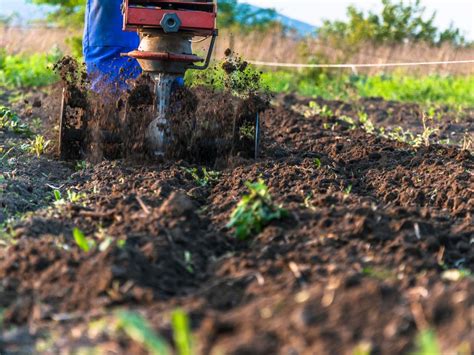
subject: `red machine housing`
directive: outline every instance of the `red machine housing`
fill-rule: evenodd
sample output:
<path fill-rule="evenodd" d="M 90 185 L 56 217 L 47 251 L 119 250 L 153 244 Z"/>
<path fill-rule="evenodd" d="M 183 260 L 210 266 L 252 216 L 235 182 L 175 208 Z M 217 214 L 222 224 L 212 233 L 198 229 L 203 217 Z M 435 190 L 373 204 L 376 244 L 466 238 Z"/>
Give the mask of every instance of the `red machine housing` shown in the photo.
<path fill-rule="evenodd" d="M 191 1 L 169 0 L 124 0 L 124 30 L 131 31 L 136 31 L 141 28 L 162 29 L 160 22 L 166 14 L 174 14 L 178 16 L 181 22 L 180 30 L 189 33 L 200 36 L 210 36 L 214 34 L 217 29 L 216 21 L 217 13 L 217 6 L 215 2 L 206 0 Z"/>
<path fill-rule="evenodd" d="M 138 31 L 141 35 L 141 48 L 123 55 L 137 59 L 142 67 L 146 71 L 179 72 L 183 73 L 186 69 L 194 69 L 201 70 L 206 69 L 209 65 L 217 36 L 217 3 L 212 0 L 124 0 L 122 9 L 124 16 L 123 30 L 128 31 Z M 201 37 L 212 37 L 208 52 L 205 59 L 193 54 L 191 47 L 186 40 L 196 36 Z M 145 37 L 162 38 L 151 43 Z M 178 49 L 175 44 L 181 43 L 182 47 Z M 205 61 L 203 65 L 194 64 Z"/>

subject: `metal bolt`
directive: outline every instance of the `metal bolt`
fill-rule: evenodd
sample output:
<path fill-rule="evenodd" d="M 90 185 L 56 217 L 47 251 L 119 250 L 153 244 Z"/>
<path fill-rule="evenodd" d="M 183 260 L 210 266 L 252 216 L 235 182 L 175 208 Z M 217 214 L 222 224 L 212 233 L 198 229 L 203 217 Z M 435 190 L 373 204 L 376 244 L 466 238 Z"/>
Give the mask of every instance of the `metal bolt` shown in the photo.
<path fill-rule="evenodd" d="M 169 13 L 164 15 L 160 23 L 160 24 L 163 29 L 165 33 L 174 33 L 178 32 L 180 28 L 182 23 L 180 19 L 177 14 L 173 13 Z"/>

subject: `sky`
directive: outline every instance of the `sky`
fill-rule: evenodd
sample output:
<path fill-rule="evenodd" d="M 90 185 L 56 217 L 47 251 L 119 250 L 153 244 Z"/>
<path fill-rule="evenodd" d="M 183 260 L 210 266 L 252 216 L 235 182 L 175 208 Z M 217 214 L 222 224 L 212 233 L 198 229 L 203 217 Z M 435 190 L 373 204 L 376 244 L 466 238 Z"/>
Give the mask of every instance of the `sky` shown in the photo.
<path fill-rule="evenodd" d="M 380 9 L 380 0 L 241 0 L 257 6 L 274 8 L 283 14 L 292 18 L 303 21 L 316 26 L 321 24 L 323 19 L 344 19 L 347 6 L 353 4 L 359 8 L 367 10 L 374 9 Z M 422 3 L 426 6 L 429 11 L 437 11 L 437 25 L 443 29 L 448 27 L 452 23 L 463 31 L 468 39 L 474 40 L 474 0 L 422 0 Z M 10 13 L 15 10 L 22 12 L 28 11 L 30 16 L 32 11 L 37 11 L 35 7 L 24 7 L 25 0 L 0 0 L 0 14 Z"/>
<path fill-rule="evenodd" d="M 353 4 L 360 9 L 369 10 L 376 10 L 381 8 L 380 4 L 380 0 L 307 0 L 245 0 L 245 2 L 262 7 L 270 7 L 274 8 L 285 15 L 317 26 L 321 24 L 323 19 L 344 19 L 348 5 Z M 442 29 L 447 28 L 452 23 L 463 31 L 468 39 L 474 40 L 474 0 L 422 0 L 422 4 L 426 7 L 428 12 L 437 11 L 436 24 Z"/>

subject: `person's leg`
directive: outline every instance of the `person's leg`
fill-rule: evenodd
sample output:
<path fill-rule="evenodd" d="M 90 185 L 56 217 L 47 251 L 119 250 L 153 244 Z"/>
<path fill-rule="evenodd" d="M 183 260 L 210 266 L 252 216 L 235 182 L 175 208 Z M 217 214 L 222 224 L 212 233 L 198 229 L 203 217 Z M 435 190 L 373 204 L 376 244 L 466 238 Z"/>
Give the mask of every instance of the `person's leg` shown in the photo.
<path fill-rule="evenodd" d="M 137 49 L 139 44 L 139 38 L 137 34 L 133 32 L 124 32 L 122 28 L 123 16 L 121 12 L 121 0 L 87 0 L 84 36 L 83 40 L 84 56 L 88 72 L 93 79 L 93 87 L 97 87 L 103 83 L 110 84 L 115 84 L 122 88 L 125 84 L 125 80 L 131 77 L 136 77 L 141 71 L 140 67 L 136 60 L 131 60 L 125 57 L 120 57 L 120 53 L 128 52 Z"/>

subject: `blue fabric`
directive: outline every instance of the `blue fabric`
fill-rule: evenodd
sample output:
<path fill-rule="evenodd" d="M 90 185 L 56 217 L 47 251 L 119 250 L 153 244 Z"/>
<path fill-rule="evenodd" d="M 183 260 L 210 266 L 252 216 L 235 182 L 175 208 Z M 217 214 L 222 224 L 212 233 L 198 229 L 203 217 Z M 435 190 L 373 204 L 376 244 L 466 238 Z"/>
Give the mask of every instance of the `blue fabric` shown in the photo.
<path fill-rule="evenodd" d="M 139 45 L 139 38 L 136 32 L 126 32 L 122 30 L 123 20 L 123 16 L 121 12 L 121 6 L 122 0 L 87 0 L 86 8 L 85 27 L 83 41 L 83 51 L 88 73 L 91 74 L 93 88 L 105 84 L 115 84 L 121 87 L 125 86 L 125 80 L 129 78 L 134 78 L 140 74 L 141 69 L 137 61 L 126 57 L 120 57 L 120 53 L 128 52 L 137 49 Z"/>
<path fill-rule="evenodd" d="M 132 51 L 137 49 L 139 45 L 139 35 L 135 32 L 126 32 L 122 30 L 123 26 L 123 15 L 121 11 L 122 0 L 87 0 L 86 8 L 85 25 L 83 40 L 83 52 L 87 69 L 92 81 L 92 88 L 99 90 L 105 85 L 113 85 L 120 89 L 126 88 L 125 80 L 136 77 L 142 72 L 137 60 L 126 57 L 121 57 L 120 54 Z M 173 85 L 180 87 L 184 86 L 184 79 L 179 77 Z"/>

